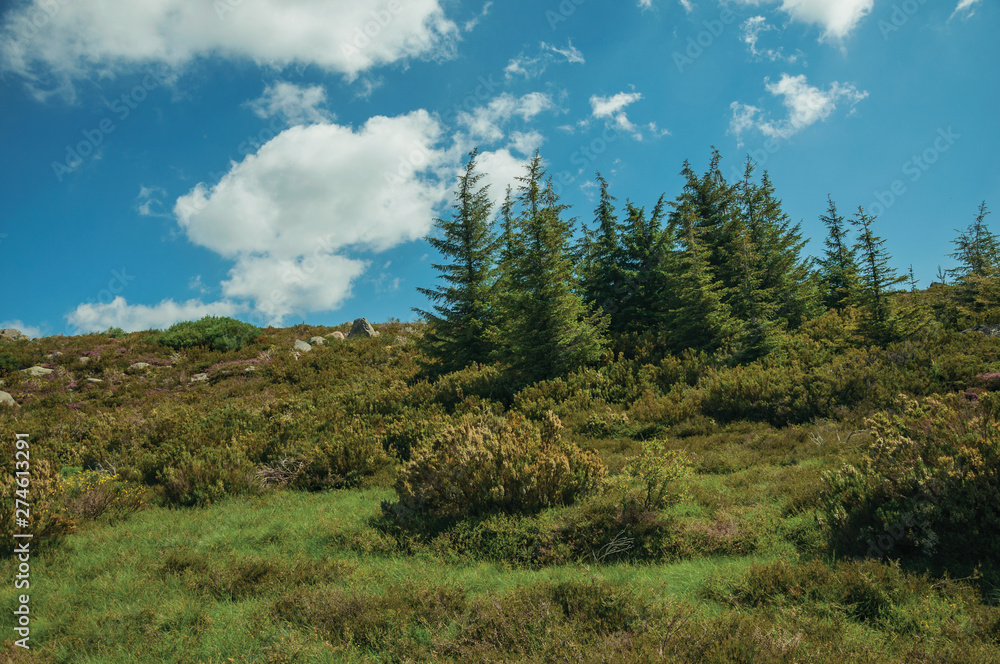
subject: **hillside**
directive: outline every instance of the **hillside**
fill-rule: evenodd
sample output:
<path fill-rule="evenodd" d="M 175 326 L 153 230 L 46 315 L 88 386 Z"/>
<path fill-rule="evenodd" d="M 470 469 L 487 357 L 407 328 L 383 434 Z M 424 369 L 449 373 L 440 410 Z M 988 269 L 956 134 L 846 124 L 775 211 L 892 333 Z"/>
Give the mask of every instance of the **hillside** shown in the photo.
<path fill-rule="evenodd" d="M 30 654 L 4 635 L 7 661 L 58 662 L 574 661 L 763 662 L 998 662 L 997 484 L 995 371 L 1000 367 L 1000 339 L 976 332 L 933 331 L 881 349 L 858 343 L 850 310 L 817 318 L 796 331 L 782 354 L 731 367 L 702 352 L 655 358 L 606 355 L 597 366 L 520 387 L 496 364 L 425 377 L 424 324 L 383 323 L 374 338 L 327 338 L 352 326 L 268 328 L 240 349 L 170 348 L 157 331 L 0 341 L 3 387 L 19 405 L 0 405 L 5 471 L 4 526 L 8 533 L 30 532 Z M 14 525 L 16 433 L 29 435 L 31 527 Z M 0 607 L 12 616 L 24 591 L 5 584 Z M 318 336 L 326 342 L 298 352 L 294 343 Z M 8 555 L 0 564 L 13 579 L 19 560 Z M 24 371 L 34 365 L 52 370 L 35 378 Z"/>

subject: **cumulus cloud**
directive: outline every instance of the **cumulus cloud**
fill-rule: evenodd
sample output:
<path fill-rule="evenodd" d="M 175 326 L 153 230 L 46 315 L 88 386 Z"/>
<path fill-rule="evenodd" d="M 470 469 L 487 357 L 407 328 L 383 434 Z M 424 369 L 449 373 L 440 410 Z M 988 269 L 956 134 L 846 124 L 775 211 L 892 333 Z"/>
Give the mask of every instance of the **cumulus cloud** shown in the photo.
<path fill-rule="evenodd" d="M 162 200 L 166 195 L 167 192 L 162 187 L 154 186 L 147 187 L 140 184 L 140 191 L 135 202 L 135 211 L 142 216 L 161 217 L 167 217 L 171 216 L 164 210 Z"/>
<path fill-rule="evenodd" d="M 469 112 L 463 111 L 459 113 L 457 118 L 458 124 L 467 130 L 472 139 L 492 143 L 500 140 L 505 136 L 504 126 L 516 116 L 527 122 L 543 112 L 556 109 L 556 104 L 548 94 L 539 92 L 532 92 L 518 98 L 506 92 L 494 98 L 485 106 L 478 107 Z"/>
<path fill-rule="evenodd" d="M 539 52 L 533 56 L 526 56 L 523 52 L 511 60 L 505 68 L 505 75 L 508 80 L 521 75 L 526 79 L 535 78 L 541 75 L 550 64 L 561 62 L 573 64 L 585 64 L 585 59 L 581 51 L 572 45 L 571 39 L 564 48 L 541 42 L 539 46 Z"/>
<path fill-rule="evenodd" d="M 759 6 L 762 2 L 780 2 L 780 9 L 796 21 L 811 25 L 815 25 L 822 29 L 821 41 L 841 43 L 871 11 L 875 0 L 738 0 L 743 5 Z"/>
<path fill-rule="evenodd" d="M 66 320 L 81 333 L 101 331 L 113 327 L 119 327 L 126 331 L 138 331 L 152 329 L 165 329 L 177 322 L 200 319 L 206 316 L 234 316 L 244 312 L 245 307 L 235 302 L 223 301 L 207 303 L 194 299 L 179 303 L 167 298 L 154 306 L 140 305 L 129 305 L 124 297 L 118 296 L 109 303 L 92 303 L 82 304 L 66 316 Z"/>
<path fill-rule="evenodd" d="M 642 140 L 642 134 L 638 127 L 628 118 L 624 108 L 635 102 L 642 99 L 642 94 L 637 92 L 622 92 L 609 97 L 595 95 L 590 98 L 592 110 L 592 117 L 606 120 L 611 126 L 629 133 L 637 140 Z"/>
<path fill-rule="evenodd" d="M 516 131 L 511 134 L 511 140 L 510 147 L 522 154 L 528 156 L 533 155 L 535 151 L 541 147 L 544 139 L 540 132 L 532 130 L 528 132 L 522 132 Z"/>
<path fill-rule="evenodd" d="M 333 119 L 332 113 L 321 107 L 326 103 L 326 89 L 320 85 L 306 87 L 283 81 L 279 81 L 266 86 L 261 96 L 248 104 L 257 116 L 267 120 L 273 117 L 283 117 L 290 125 L 327 122 Z"/>
<path fill-rule="evenodd" d="M 345 250 L 379 252 L 426 235 L 432 227 L 435 209 L 449 196 L 443 177 L 454 166 L 450 154 L 436 146 L 443 132 L 438 122 L 422 109 L 400 117 L 375 116 L 358 129 L 327 123 L 290 127 L 232 168 L 214 185 L 202 183 L 177 200 L 173 213 L 189 240 L 236 262 L 221 285 L 224 298 L 250 302 L 254 313 L 274 325 L 293 313 L 333 310 L 350 296 L 352 283 L 363 273 L 368 261 L 346 256 Z"/>
<path fill-rule="evenodd" d="M 804 75 L 791 76 L 783 73 L 777 84 L 765 79 L 767 91 L 776 97 L 780 97 L 787 112 L 786 118 L 776 121 L 769 120 L 766 113 L 754 106 L 737 102 L 731 103 L 732 117 L 729 131 L 736 135 L 742 146 L 742 133 L 751 128 L 755 128 L 770 138 L 787 138 L 817 122 L 826 120 L 840 104 L 848 104 L 852 110 L 857 104 L 868 96 L 868 91 L 860 91 L 852 84 L 832 83 L 825 91 L 809 84 Z"/>
<path fill-rule="evenodd" d="M 8 11 L 0 31 L 0 70 L 21 74 L 41 96 L 55 87 L 71 95 L 73 79 L 113 75 L 152 63 L 163 63 L 178 70 L 200 57 L 212 55 L 281 68 L 291 65 L 313 65 L 351 79 L 372 68 L 415 57 L 448 57 L 453 53 L 460 29 L 446 16 L 438 0 L 410 0 L 392 4 L 393 12 L 383 0 L 358 0 L 332 3 L 327 0 L 261 0 L 239 3 L 168 0 L 116 3 L 111 15 L 103 3 L 33 0 Z"/>

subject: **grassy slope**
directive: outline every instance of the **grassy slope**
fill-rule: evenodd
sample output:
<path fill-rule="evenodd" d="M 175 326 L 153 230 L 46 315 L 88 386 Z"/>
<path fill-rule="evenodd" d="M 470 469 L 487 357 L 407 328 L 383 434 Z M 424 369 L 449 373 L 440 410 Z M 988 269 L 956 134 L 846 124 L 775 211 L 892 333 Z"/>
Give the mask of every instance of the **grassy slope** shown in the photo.
<path fill-rule="evenodd" d="M 0 660 L 50 662 L 596 661 L 761 662 L 999 662 L 1000 613 L 966 584 L 925 577 L 884 562 L 830 561 L 815 519 L 823 473 L 856 456 L 868 441 L 860 435 L 843 444 L 834 441 L 858 423 L 828 423 L 781 427 L 743 421 L 724 426 L 703 419 L 670 426 L 667 438 L 698 460 L 689 500 L 670 508 L 671 540 L 663 558 L 647 562 L 624 554 L 596 563 L 586 555 L 563 556 L 557 564 L 531 565 L 497 547 L 469 552 L 440 533 L 402 540 L 379 519 L 381 501 L 393 499 L 391 468 L 383 469 L 356 488 L 312 493 L 282 490 L 226 498 L 208 506 L 173 509 L 154 505 L 121 522 L 81 522 L 79 531 L 32 559 L 33 654 L 5 651 Z M 396 382 L 412 377 L 413 350 L 395 337 L 315 350 L 309 365 L 284 355 L 292 340 L 330 331 L 324 329 L 268 330 L 279 353 L 250 378 L 218 366 L 222 357 L 194 352 L 145 378 L 123 371 L 132 360 L 170 357 L 141 335 L 130 335 L 122 352 L 85 371 L 70 363 L 79 352 L 122 346 L 99 336 L 32 341 L 18 349 L 32 364 L 56 346 L 65 352 L 55 365 L 70 368 L 50 381 L 14 381 L 11 390 L 25 407 L 0 419 L 3 435 L 26 427 L 37 441 L 50 441 L 69 464 L 90 419 L 122 407 L 143 426 L 169 401 L 207 410 L 225 403 L 308 402 L 321 416 L 331 403 L 367 399 L 402 422 L 409 412 L 394 412 Z M 577 397 L 560 404 L 568 438 L 598 451 L 613 471 L 637 450 L 638 428 L 606 423 L 624 408 L 601 398 Z M 558 508 L 539 516 L 538 523 L 584 523 L 590 514 L 583 508 Z M 87 371 L 106 381 L 99 390 L 68 388 Z M 0 584 L 0 614 L 10 616 L 18 591 Z M 209 368 L 211 384 L 191 384 L 188 377 Z M 10 580 L 16 563 L 0 560 L 0 574 Z M 259 347 L 239 356 L 250 361 L 260 355 Z M 603 539 L 583 548 L 599 552 Z"/>

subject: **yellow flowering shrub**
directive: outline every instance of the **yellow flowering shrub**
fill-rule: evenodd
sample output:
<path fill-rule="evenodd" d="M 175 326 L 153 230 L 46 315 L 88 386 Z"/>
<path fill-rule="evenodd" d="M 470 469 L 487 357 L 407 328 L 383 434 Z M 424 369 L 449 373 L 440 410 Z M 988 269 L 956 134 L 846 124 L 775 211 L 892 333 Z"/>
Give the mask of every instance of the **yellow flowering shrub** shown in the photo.
<path fill-rule="evenodd" d="M 383 506 L 388 513 L 402 519 L 419 514 L 434 516 L 454 517 L 497 512 L 530 512 L 554 505 L 569 504 L 601 483 L 607 471 L 597 455 L 561 440 L 562 423 L 550 410 L 537 427 L 519 413 L 511 413 L 504 417 L 481 415 L 447 428 L 438 435 L 431 447 L 417 451 L 411 461 L 400 471 L 395 487 L 399 500 L 396 504 Z"/>
<path fill-rule="evenodd" d="M 132 482 L 122 481 L 118 475 L 95 471 L 83 471 L 72 475 L 63 481 L 64 504 L 70 513 L 93 521 L 106 513 L 113 518 L 124 518 L 139 510 L 145 502 L 144 498 L 145 490 L 141 485 Z"/>

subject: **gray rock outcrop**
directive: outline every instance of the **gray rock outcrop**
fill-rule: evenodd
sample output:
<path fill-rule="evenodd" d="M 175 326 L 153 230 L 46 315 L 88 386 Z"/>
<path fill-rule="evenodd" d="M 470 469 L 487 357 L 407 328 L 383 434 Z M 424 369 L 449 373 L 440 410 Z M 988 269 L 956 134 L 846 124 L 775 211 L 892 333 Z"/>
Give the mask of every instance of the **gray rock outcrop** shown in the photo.
<path fill-rule="evenodd" d="M 8 393 L 4 391 L 0 391 L 0 405 L 15 407 L 19 407 L 19 405 L 13 397 Z"/>
<path fill-rule="evenodd" d="M 5 328 L 0 330 L 0 339 L 8 341 L 15 341 L 27 338 L 21 331 L 15 328 Z"/>
<path fill-rule="evenodd" d="M 296 340 L 294 346 L 295 350 L 302 352 L 308 352 L 313 348 L 310 344 L 304 341 L 300 340 Z"/>
<path fill-rule="evenodd" d="M 323 345 L 325 342 L 325 338 L 320 336 L 314 336 L 307 341 L 312 345 Z"/>
<path fill-rule="evenodd" d="M 39 377 L 51 374 L 53 373 L 53 370 L 37 365 L 26 369 L 22 370 L 22 372 L 26 373 L 32 377 Z"/>
<path fill-rule="evenodd" d="M 341 341 L 345 339 L 345 334 L 339 331 L 336 331 L 327 335 L 326 334 L 326 338 L 332 338 L 337 340 L 341 340 Z"/>
<path fill-rule="evenodd" d="M 1000 336 L 1000 324 L 984 324 L 963 330 L 963 333 L 970 332 L 981 332 L 987 336 L 994 337 Z"/>
<path fill-rule="evenodd" d="M 361 336 L 370 338 L 379 336 L 379 334 L 367 320 L 366 318 L 359 318 L 354 320 L 352 328 L 347 336 L 349 338 Z"/>

